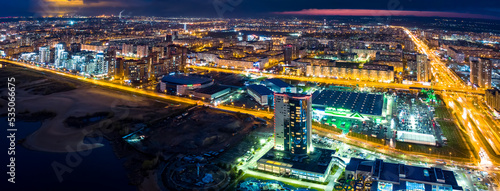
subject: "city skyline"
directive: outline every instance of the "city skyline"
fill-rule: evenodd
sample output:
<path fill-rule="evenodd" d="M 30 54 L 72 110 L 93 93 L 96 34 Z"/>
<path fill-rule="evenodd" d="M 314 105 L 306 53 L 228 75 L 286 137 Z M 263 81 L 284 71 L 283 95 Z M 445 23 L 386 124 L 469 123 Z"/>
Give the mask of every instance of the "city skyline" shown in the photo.
<path fill-rule="evenodd" d="M 2 145 L 8 152 L 3 154 L 6 190 L 110 190 L 133 191 L 200 190 L 255 191 L 273 189 L 287 191 L 402 191 L 497 191 L 500 184 L 500 23 L 495 12 L 495 5 L 480 1 L 467 8 L 449 7 L 439 1 L 428 9 L 420 2 L 390 1 L 380 5 L 376 2 L 313 1 L 199 1 L 177 2 L 153 0 L 46 0 L 24 12 L 28 16 L 0 18 L 0 83 L 0 129 L 7 133 Z M 171 11 L 163 10 L 169 4 Z"/>
<path fill-rule="evenodd" d="M 470 3 L 466 1 L 431 1 L 391 0 L 379 2 L 365 0 L 347 1 L 326 1 L 322 0 L 285 2 L 281 1 L 275 1 L 215 0 L 211 1 L 195 0 L 183 2 L 164 0 L 128 0 L 124 1 L 116 0 L 23 0 L 4 2 L 8 9 L 0 15 L 4 17 L 13 16 L 47 16 L 70 15 L 90 15 L 88 16 L 119 14 L 126 16 L 159 16 L 170 17 L 174 16 L 193 17 L 271 17 L 287 15 L 291 16 L 310 15 L 330 16 L 334 15 L 353 16 L 379 16 L 383 17 L 392 16 L 412 16 L 466 18 L 500 19 L 500 3 L 493 1 L 481 0 Z"/>

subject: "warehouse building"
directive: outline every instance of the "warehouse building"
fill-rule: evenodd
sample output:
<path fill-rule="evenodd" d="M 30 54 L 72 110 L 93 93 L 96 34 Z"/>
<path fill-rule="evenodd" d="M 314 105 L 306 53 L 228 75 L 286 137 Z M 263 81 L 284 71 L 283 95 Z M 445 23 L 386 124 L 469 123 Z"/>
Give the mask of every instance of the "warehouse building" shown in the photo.
<path fill-rule="evenodd" d="M 351 158 L 345 169 L 345 173 L 348 178 L 363 182 L 371 182 L 371 190 L 391 191 L 404 190 L 435 191 L 439 190 L 448 191 L 458 191 L 463 189 L 458 184 L 453 172 L 439 168 L 431 167 L 431 168 L 412 166 L 403 164 L 387 163 L 380 159 L 374 161 L 355 158 Z M 361 190 L 362 188 L 355 188 Z"/>
<path fill-rule="evenodd" d="M 247 85 L 247 90 L 248 94 L 254 98 L 260 105 L 264 106 L 266 105 L 273 106 L 273 96 L 274 92 L 270 90 L 266 87 L 261 85 L 249 85 L 248 87 Z"/>
<path fill-rule="evenodd" d="M 196 75 L 175 74 L 171 75 L 164 76 L 161 80 L 159 84 L 159 91 L 167 94 L 174 95 L 187 95 L 189 90 L 198 89 L 208 87 L 214 84 L 214 80 L 210 78 L 202 76 Z"/>
<path fill-rule="evenodd" d="M 313 109 L 313 117 L 317 119 L 326 116 L 338 117 L 348 119 L 369 120 L 373 120 L 377 122 L 384 120 L 386 116 L 390 116 L 392 109 L 387 109 L 392 107 L 392 97 L 387 97 L 381 94 L 372 94 L 330 90 L 326 90 L 313 93 L 313 99 L 312 103 Z"/>
<path fill-rule="evenodd" d="M 217 85 L 213 85 L 205 88 L 195 89 L 190 91 L 190 94 L 197 98 L 205 100 L 208 100 L 213 101 L 220 97 L 229 93 L 230 93 L 231 88 L 229 87 L 221 86 Z"/>
<path fill-rule="evenodd" d="M 273 79 L 266 79 L 263 83 L 269 88 L 273 91 L 279 93 L 297 93 L 297 91 L 296 87 L 289 84 L 281 80 L 276 78 L 271 78 Z"/>
<path fill-rule="evenodd" d="M 262 158 L 257 161 L 257 169 L 277 174 L 285 175 L 290 176 L 301 179 L 304 179 L 321 182 L 324 182 L 328 176 L 330 171 L 333 164 L 333 155 L 335 152 L 334 150 L 330 150 L 318 148 L 315 148 L 313 152 L 312 152 L 307 155 L 294 155 L 290 153 L 285 151 L 271 150 L 266 153 Z"/>

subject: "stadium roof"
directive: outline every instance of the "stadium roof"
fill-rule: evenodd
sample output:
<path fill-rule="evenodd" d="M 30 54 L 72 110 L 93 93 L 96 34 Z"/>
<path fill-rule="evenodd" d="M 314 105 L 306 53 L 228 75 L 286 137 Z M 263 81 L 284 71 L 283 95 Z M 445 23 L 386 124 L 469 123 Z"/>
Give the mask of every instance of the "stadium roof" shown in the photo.
<path fill-rule="evenodd" d="M 190 75 L 175 74 L 173 75 L 167 75 L 163 77 L 161 81 L 167 83 L 181 85 L 200 84 L 205 84 L 210 82 L 214 80 L 206 77 Z"/>
<path fill-rule="evenodd" d="M 247 88 L 252 90 L 262 96 L 263 95 L 272 95 L 275 93 L 266 87 L 261 85 L 256 85 L 254 84 L 252 85 L 247 86 Z"/>
<path fill-rule="evenodd" d="M 351 110 L 351 112 L 357 112 L 361 114 L 376 115 L 382 115 L 383 105 L 383 95 L 375 94 L 359 93 L 342 91 L 326 90 L 320 93 L 313 99 L 312 104 L 315 105 L 320 105 L 328 107 L 341 108 Z"/>

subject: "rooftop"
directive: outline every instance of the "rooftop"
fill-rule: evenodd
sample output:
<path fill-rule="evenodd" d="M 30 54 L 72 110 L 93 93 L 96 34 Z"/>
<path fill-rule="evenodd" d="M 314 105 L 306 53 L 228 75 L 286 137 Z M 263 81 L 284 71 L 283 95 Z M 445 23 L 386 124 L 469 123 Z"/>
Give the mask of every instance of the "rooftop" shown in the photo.
<path fill-rule="evenodd" d="M 439 168 L 432 167 L 430 168 L 406 165 L 402 164 L 384 162 L 381 160 L 374 161 L 356 158 L 351 158 L 345 169 L 349 171 L 360 171 L 369 172 L 376 171 L 375 167 L 376 162 L 380 162 L 380 172 L 378 180 L 383 181 L 401 183 L 394 189 L 405 189 L 405 187 L 414 187 L 420 185 L 414 185 L 413 181 L 427 183 L 419 186 L 425 186 L 425 191 L 429 187 L 428 183 L 438 183 L 438 179 L 444 180 L 444 184 L 451 186 L 455 189 L 462 189 L 458 185 L 455 177 L 453 172 Z M 406 181 L 412 181 L 408 185 Z M 400 174 L 404 175 L 400 179 Z M 372 183 L 376 185 L 376 182 Z"/>
<path fill-rule="evenodd" d="M 351 110 L 351 112 L 357 112 L 361 114 L 376 115 L 382 115 L 383 103 L 384 100 L 383 95 L 377 94 L 358 93 L 352 92 L 340 91 L 330 90 L 326 90 L 321 92 L 313 99 L 312 104 L 315 105 L 321 105 L 327 107 L 340 108 L 344 109 Z"/>
<path fill-rule="evenodd" d="M 229 89 L 229 87 L 222 86 L 218 85 L 213 85 L 208 87 L 195 90 L 195 92 L 204 94 L 208 94 L 211 95 L 227 89 Z"/>
<path fill-rule="evenodd" d="M 285 95 L 289 97 L 291 97 L 297 99 L 307 99 L 311 97 L 311 95 L 304 94 L 298 93 L 275 93 L 275 95 Z"/>
<path fill-rule="evenodd" d="M 267 83 L 271 83 L 281 88 L 286 87 L 293 87 L 293 86 L 281 80 L 276 78 L 271 78 L 273 79 L 267 79 L 265 80 L 267 85 Z"/>
<path fill-rule="evenodd" d="M 175 74 L 173 75 L 167 75 L 163 77 L 161 81 L 167 83 L 181 85 L 203 84 L 209 83 L 210 82 L 214 80 L 206 77 L 191 75 Z"/>
<path fill-rule="evenodd" d="M 252 90 L 256 92 L 261 95 L 273 95 L 274 93 L 274 92 L 270 90 L 266 87 L 261 85 L 256 85 L 255 84 L 247 86 L 247 88 Z"/>
<path fill-rule="evenodd" d="M 328 167 L 333 157 L 332 156 L 335 152 L 334 150 L 330 150 L 318 148 L 315 148 L 314 151 L 306 156 L 294 155 L 288 152 L 280 151 L 272 149 L 262 157 L 259 161 L 260 162 L 282 166 L 299 170 L 312 172 L 317 173 L 324 174 Z"/>

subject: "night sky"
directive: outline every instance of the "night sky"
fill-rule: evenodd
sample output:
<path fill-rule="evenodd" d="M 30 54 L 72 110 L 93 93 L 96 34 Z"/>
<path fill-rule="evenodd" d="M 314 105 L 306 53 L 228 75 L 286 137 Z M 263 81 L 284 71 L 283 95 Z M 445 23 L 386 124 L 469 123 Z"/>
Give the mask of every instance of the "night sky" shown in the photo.
<path fill-rule="evenodd" d="M 291 0 L 15 0 L 15 1 L 2 1 L 3 7 L 0 16 L 4 17 L 11 16 L 42 16 L 68 14 L 88 15 L 117 14 L 124 9 L 123 15 L 138 16 L 156 16 L 213 17 L 263 17 L 285 15 L 342 15 L 365 16 L 431 16 L 477 18 L 500 19 L 500 0 L 476 0 L 472 1 L 458 0 L 384 0 L 380 1 L 370 0 L 307 0 L 303 1 Z"/>

